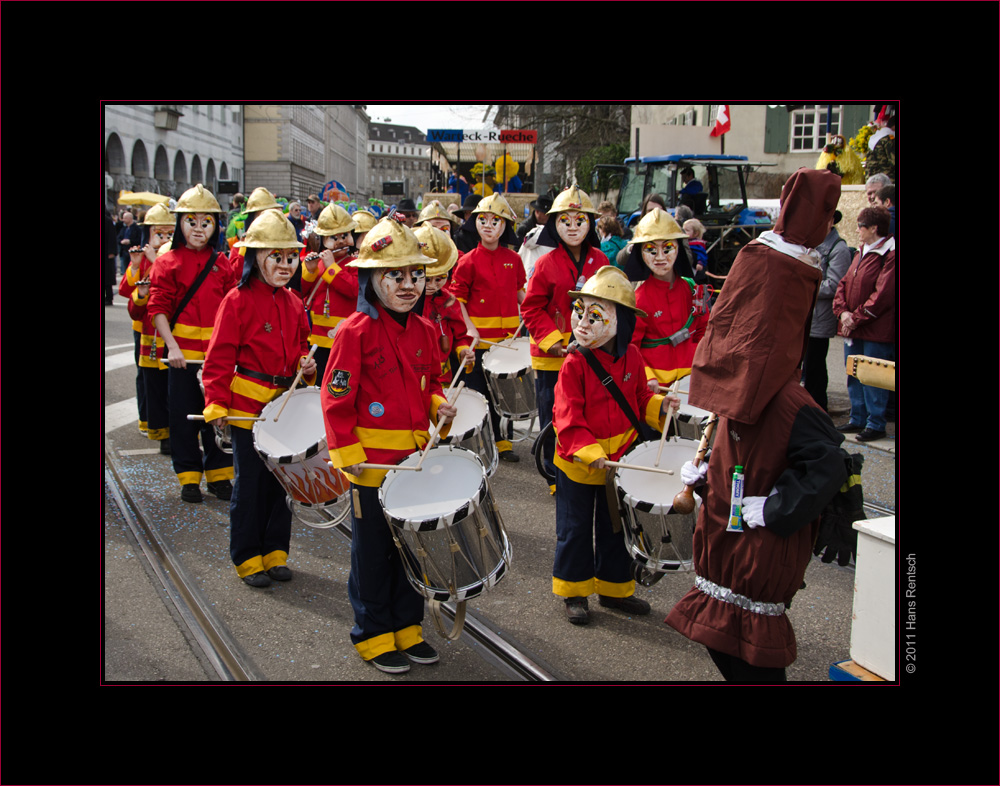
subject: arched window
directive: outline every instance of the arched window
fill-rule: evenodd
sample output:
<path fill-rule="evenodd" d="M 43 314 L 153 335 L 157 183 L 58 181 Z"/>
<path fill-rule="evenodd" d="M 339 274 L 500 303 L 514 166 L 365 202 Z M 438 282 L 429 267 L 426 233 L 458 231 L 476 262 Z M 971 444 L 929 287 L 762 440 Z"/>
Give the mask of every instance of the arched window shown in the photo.
<path fill-rule="evenodd" d="M 173 180 L 178 183 L 184 183 L 188 182 L 187 166 L 186 159 L 182 151 L 178 151 L 175 156 L 174 165 L 173 169 L 174 173 Z"/>
<path fill-rule="evenodd" d="M 135 177 L 149 177 L 149 164 L 145 146 L 141 140 L 137 140 L 133 148 L 131 164 L 131 174 Z"/>
<path fill-rule="evenodd" d="M 122 174 L 127 174 L 126 161 L 124 149 L 121 141 L 117 134 L 112 133 L 108 138 L 106 143 L 105 162 L 105 167 L 108 173 L 113 175 Z"/>
<path fill-rule="evenodd" d="M 158 180 L 170 180 L 170 170 L 168 156 L 164 147 L 161 145 L 157 147 L 154 160 L 154 169 L 153 176 Z"/>

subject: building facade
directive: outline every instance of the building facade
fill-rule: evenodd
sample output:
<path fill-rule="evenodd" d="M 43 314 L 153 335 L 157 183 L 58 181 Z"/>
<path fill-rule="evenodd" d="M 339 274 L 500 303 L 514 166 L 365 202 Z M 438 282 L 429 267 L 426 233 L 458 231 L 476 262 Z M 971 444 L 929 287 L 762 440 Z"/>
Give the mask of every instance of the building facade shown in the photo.
<path fill-rule="evenodd" d="M 414 127 L 372 122 L 369 127 L 368 144 L 368 154 L 370 164 L 368 186 L 373 196 L 384 201 L 388 205 L 397 203 L 401 198 L 409 198 L 419 202 L 425 192 L 444 189 L 448 167 L 447 162 L 431 144 L 426 141 L 427 134 Z M 399 190 L 385 184 L 402 184 Z"/>
<path fill-rule="evenodd" d="M 751 160 L 775 165 L 754 174 L 750 184 L 754 191 L 749 197 L 776 198 L 788 176 L 799 168 L 814 166 L 830 134 L 839 134 L 849 140 L 874 117 L 872 104 L 808 105 L 729 104 L 730 131 L 720 137 L 709 137 L 719 110 L 718 105 L 698 104 L 656 104 L 652 105 L 632 105 L 633 154 L 636 128 L 640 130 L 640 155 L 716 152 L 731 155 L 745 155 Z M 671 149 L 671 130 L 678 127 L 699 127 L 704 129 L 705 150 Z"/>
<path fill-rule="evenodd" d="M 195 184 L 201 183 L 215 194 L 219 181 L 242 180 L 243 171 L 243 135 L 242 106 L 233 104 L 184 105 L 180 104 L 104 104 L 104 205 L 115 212 L 120 191 L 146 191 L 176 197 Z M 226 195 L 219 195 L 224 205 Z"/>
<path fill-rule="evenodd" d="M 352 199 L 359 204 L 366 204 L 371 192 L 368 186 L 368 155 L 367 142 L 369 119 L 362 105 L 330 104 L 326 105 L 291 104 L 287 105 L 244 105 L 246 144 L 244 188 L 248 191 L 263 186 L 279 196 L 302 201 L 310 194 L 320 194 L 326 184 L 333 180 L 343 185 Z"/>

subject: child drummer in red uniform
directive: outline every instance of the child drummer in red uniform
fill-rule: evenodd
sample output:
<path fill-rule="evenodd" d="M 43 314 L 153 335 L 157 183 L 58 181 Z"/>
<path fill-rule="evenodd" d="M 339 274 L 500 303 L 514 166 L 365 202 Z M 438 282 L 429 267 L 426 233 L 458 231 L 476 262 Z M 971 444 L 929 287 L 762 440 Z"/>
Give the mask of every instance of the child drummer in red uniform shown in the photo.
<path fill-rule="evenodd" d="M 553 573 L 553 593 L 565 600 L 569 622 L 580 625 L 589 622 L 588 596 L 596 591 L 601 605 L 637 615 L 649 614 L 650 604 L 636 597 L 631 558 L 621 532 L 614 532 L 606 494 L 606 461 L 617 461 L 639 437 L 637 430 L 642 421 L 662 431 L 667 408 L 680 406 L 680 399 L 653 393 L 647 386 L 643 361 L 637 348 L 629 342 L 637 319 L 646 315 L 635 307 L 634 291 L 622 271 L 610 265 L 601 268 L 580 290 L 569 292 L 574 299 L 571 321 L 577 345 L 564 361 L 556 384 L 553 420 L 557 438 L 554 460 L 556 471 L 557 542 Z M 626 413 L 605 384 L 609 378 L 616 384 L 631 412 Z"/>
<path fill-rule="evenodd" d="M 316 363 L 308 354 L 308 322 L 298 297 L 286 288 L 298 262 L 297 250 L 303 246 L 296 239 L 295 229 L 279 209 L 262 210 L 237 246 L 246 250 L 240 283 L 228 293 L 219 306 L 201 377 L 205 388 L 204 420 L 220 428 L 228 417 L 257 417 L 266 405 L 290 388 L 301 366 L 305 383 L 315 383 Z M 253 420 L 232 420 L 231 427 L 235 480 L 230 507 L 231 538 L 230 555 L 240 578 L 252 587 L 268 587 L 273 579 L 287 582 L 292 576 L 287 561 L 290 545 L 291 513 L 285 501 L 286 492 L 256 452 L 252 431 Z"/>
<path fill-rule="evenodd" d="M 430 421 L 448 424 L 458 410 L 446 402 L 439 380 L 440 352 L 434 326 L 411 312 L 424 292 L 424 267 L 434 261 L 423 254 L 415 234 L 393 216 L 383 219 L 368 233 L 352 266 L 358 268 L 359 294 L 357 311 L 338 326 L 322 386 L 322 404 L 331 461 L 351 479 L 352 553 L 349 593 L 355 620 L 350 639 L 363 659 L 388 673 L 408 672 L 411 662 L 427 664 L 438 661 L 437 652 L 422 639 L 423 597 L 411 586 L 378 497 L 386 471 L 365 464 L 395 465 L 428 443 Z"/>

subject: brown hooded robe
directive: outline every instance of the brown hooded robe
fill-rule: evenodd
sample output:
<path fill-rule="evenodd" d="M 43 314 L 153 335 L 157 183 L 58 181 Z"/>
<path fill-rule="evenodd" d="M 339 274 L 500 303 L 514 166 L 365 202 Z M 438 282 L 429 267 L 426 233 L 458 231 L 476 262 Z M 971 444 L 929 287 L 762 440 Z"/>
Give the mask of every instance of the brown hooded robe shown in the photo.
<path fill-rule="evenodd" d="M 759 603 L 788 605 L 801 585 L 817 534 L 821 512 L 847 478 L 846 453 L 840 447 L 843 437 L 799 383 L 800 367 L 821 274 L 812 264 L 772 248 L 758 240 L 746 245 L 735 260 L 694 358 L 689 395 L 691 404 L 719 415 L 693 546 L 696 575 L 721 588 Z M 796 659 L 795 635 L 785 613 L 765 614 L 709 594 L 695 586 L 677 604 L 664 621 L 690 639 L 758 667 L 783 669 Z M 822 242 L 840 194 L 840 178 L 830 171 L 799 169 L 783 188 L 781 212 L 774 231 L 787 243 L 813 248 Z M 727 533 L 734 467 L 741 464 L 745 478 L 744 497 L 771 495 L 763 508 L 766 526 Z"/>

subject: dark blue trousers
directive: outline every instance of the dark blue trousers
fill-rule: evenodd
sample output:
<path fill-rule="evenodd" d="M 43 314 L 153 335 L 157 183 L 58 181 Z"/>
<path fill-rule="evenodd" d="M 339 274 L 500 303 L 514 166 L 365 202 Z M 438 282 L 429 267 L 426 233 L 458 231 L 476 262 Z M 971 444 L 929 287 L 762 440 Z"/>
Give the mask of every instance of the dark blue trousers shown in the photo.
<path fill-rule="evenodd" d="M 351 484 L 352 512 L 351 569 L 348 587 L 355 623 L 350 635 L 353 643 L 366 660 L 392 649 L 402 649 L 421 640 L 419 630 L 424 614 L 424 599 L 409 583 L 403 563 L 378 498 L 378 488 Z M 409 638 L 401 645 L 397 634 L 408 630 Z M 360 517 L 354 507 L 354 499 L 360 504 Z"/>
<path fill-rule="evenodd" d="M 290 546 L 291 512 L 286 502 L 286 492 L 254 448 L 252 430 L 231 426 L 235 480 L 230 505 L 230 517 L 231 527 L 230 546 L 231 557 L 240 577 L 285 564 Z"/>
<path fill-rule="evenodd" d="M 197 366 L 190 364 L 184 369 L 169 368 L 168 373 L 168 397 L 171 456 L 174 470 L 181 484 L 200 483 L 203 472 L 208 483 L 233 478 L 234 473 L 232 457 L 221 450 L 215 442 L 214 429 L 203 421 L 191 421 L 186 418 L 188 414 L 202 414 L 205 406 L 204 395 L 197 379 Z"/>

